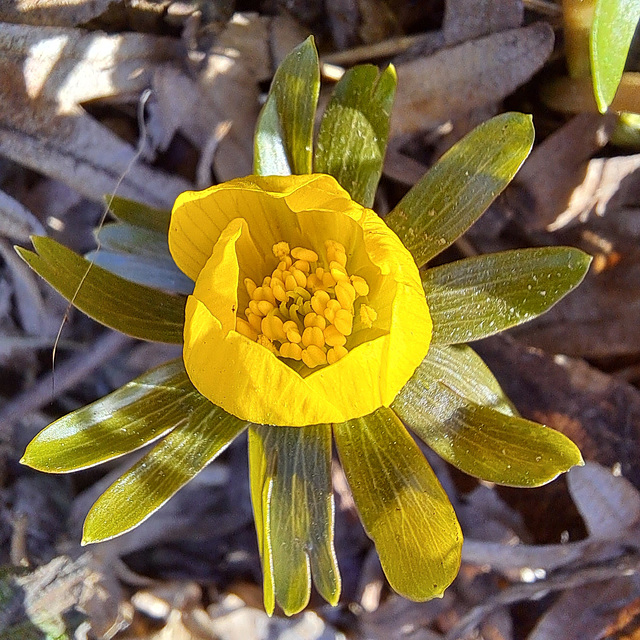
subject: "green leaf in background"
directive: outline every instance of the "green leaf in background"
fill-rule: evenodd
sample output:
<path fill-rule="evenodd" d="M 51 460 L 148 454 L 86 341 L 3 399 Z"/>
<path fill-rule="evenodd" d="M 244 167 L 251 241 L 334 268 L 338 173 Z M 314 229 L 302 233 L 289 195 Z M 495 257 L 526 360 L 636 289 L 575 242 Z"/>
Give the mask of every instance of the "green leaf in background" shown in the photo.
<path fill-rule="evenodd" d="M 484 480 L 511 486 L 532 487 L 547 483 L 573 466 L 583 463 L 577 447 L 563 434 L 539 424 L 505 413 L 503 409 L 507 401 L 499 388 L 491 389 L 484 374 L 475 385 L 473 377 L 479 369 L 473 365 L 464 369 L 459 366 L 468 355 L 459 347 L 432 347 L 427 356 L 414 375 L 397 396 L 392 405 L 393 410 L 422 440 L 445 460 L 465 472 Z M 495 395 L 495 401 L 490 400 L 490 395 Z M 472 401 L 476 397 L 482 404 Z"/>
<path fill-rule="evenodd" d="M 314 171 L 331 175 L 347 190 L 355 201 L 370 208 L 373 204 L 382 169 L 389 130 L 389 121 L 396 90 L 397 76 L 394 67 L 390 66 L 380 74 L 374 65 L 359 65 L 347 71 L 337 85 L 322 118 L 316 145 Z"/>
<path fill-rule="evenodd" d="M 184 420 L 192 401 L 200 396 L 187 377 L 182 360 L 175 360 L 148 372 L 98 401 L 64 416 L 41 431 L 28 445 L 21 463 L 42 471 L 60 473 L 73 471 L 93 466 L 135 450 L 162 436 Z"/>
<path fill-rule="evenodd" d="M 450 149 L 409 192 L 384 220 L 395 231 L 420 266 L 448 247 L 474 223 L 511 180 L 530 152 L 535 137 L 531 117 L 520 113 L 505 113 L 493 118 L 476 128 Z"/>
<path fill-rule="evenodd" d="M 424 393 L 425 384 L 440 381 L 464 399 L 479 405 L 486 406 L 506 415 L 518 415 L 516 410 L 483 360 L 468 345 L 456 345 L 448 346 L 431 344 L 427 355 L 407 384 L 407 388 L 400 391 L 391 407 L 399 414 L 409 411 L 421 411 L 420 407 L 424 404 L 422 400 L 413 407 L 404 408 L 404 405 L 415 401 L 416 393 Z"/>
<path fill-rule="evenodd" d="M 192 293 L 194 284 L 176 265 L 169 251 L 167 233 L 126 223 L 113 223 L 103 227 L 95 234 L 99 249 L 88 253 L 85 257 L 91 262 L 128 280 L 162 290 L 187 294 Z"/>
<path fill-rule="evenodd" d="M 106 199 L 110 212 L 121 221 L 140 228 L 158 232 L 166 236 L 168 232 L 170 222 L 171 212 L 164 210 L 154 208 L 142 203 L 117 196 L 110 196 Z"/>
<path fill-rule="evenodd" d="M 98 251 L 93 251 L 84 256 L 90 261 L 106 270 L 131 282 L 173 293 L 188 295 L 193 292 L 194 284 L 187 276 L 177 269 L 173 260 L 167 261 L 160 255 L 153 257 L 108 251 L 102 249 Z"/>
<path fill-rule="evenodd" d="M 594 93 L 600 112 L 606 113 L 608 106 L 612 103 L 622 76 L 630 45 L 640 18 L 640 0 L 596 0 L 594 18 L 591 31 L 590 44 L 591 64 Z"/>
<path fill-rule="evenodd" d="M 366 532 L 374 541 L 385 573 L 393 589 L 407 598 L 420 601 L 440 596 L 455 577 L 459 568 L 462 543 L 462 535 L 453 507 L 425 458 L 396 415 L 389 409 L 382 408 L 366 417 L 334 425 L 334 434 L 340 459 Z"/>
<path fill-rule="evenodd" d="M 129 223 L 118 222 L 106 225 L 96 230 L 95 235 L 97 244 L 107 250 L 125 253 L 134 253 L 147 256 L 153 256 L 159 253 L 165 254 L 170 257 L 168 245 L 167 233 L 136 226 Z"/>
<path fill-rule="evenodd" d="M 330 474 L 331 454 L 331 426 L 317 425 L 299 428 L 262 426 L 254 425 L 249 432 L 250 471 L 253 504 L 264 575 L 264 599 L 267 612 L 272 614 L 275 601 L 281 606 L 286 615 L 292 615 L 302 610 L 309 601 L 312 576 L 319 593 L 333 605 L 337 604 L 340 593 L 340 578 L 333 545 L 333 520 L 334 508 Z"/>
<path fill-rule="evenodd" d="M 551 247 L 547 248 L 513 250 L 470 258 L 429 269 L 421 275 L 433 322 L 432 344 L 455 344 L 481 339 L 522 323 L 535 317 L 546 311 L 580 283 L 588 270 L 592 258 L 578 249 L 566 247 Z"/>
<path fill-rule="evenodd" d="M 260 114 L 256 127 L 254 149 L 254 172 L 259 175 L 275 175 L 308 174 L 312 173 L 312 158 L 313 128 L 320 86 L 320 74 L 318 56 L 313 37 L 310 36 L 290 53 L 279 66 L 274 76 L 267 100 Z"/>
<path fill-rule="evenodd" d="M 110 486 L 98 499 L 89 512 L 85 521 L 83 535 L 83 544 L 95 543 L 109 539 L 133 529 L 155 512 L 227 447 L 246 427 L 246 423 L 220 409 L 198 394 L 191 398 L 189 410 L 184 411 L 185 422 L 174 429 L 130 469 Z"/>
<path fill-rule="evenodd" d="M 148 287 L 130 282 L 95 265 L 50 238 L 34 237 L 32 240 L 37 253 L 18 247 L 17 252 L 32 268 L 63 296 L 79 309 L 102 324 L 137 338 L 168 343 L 182 343 L 185 297 L 173 296 Z"/>

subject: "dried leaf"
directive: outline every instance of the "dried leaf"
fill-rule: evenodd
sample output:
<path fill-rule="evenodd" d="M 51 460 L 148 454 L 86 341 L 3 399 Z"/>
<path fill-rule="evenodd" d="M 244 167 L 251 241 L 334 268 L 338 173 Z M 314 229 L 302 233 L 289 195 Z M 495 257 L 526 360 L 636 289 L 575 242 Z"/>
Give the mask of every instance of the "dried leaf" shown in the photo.
<path fill-rule="evenodd" d="M 220 122 L 231 122 L 231 127 L 228 133 L 220 142 L 214 160 L 214 169 L 219 182 L 250 174 L 252 170 L 253 152 L 253 133 L 259 110 L 259 88 L 255 77 L 250 68 L 241 60 L 229 56 L 213 54 L 209 58 L 206 66 L 197 79 L 203 93 L 212 104 L 212 107 Z M 216 133 L 212 128 L 206 138 Z"/>
<path fill-rule="evenodd" d="M 629 603 L 640 596 L 640 582 L 637 575 L 622 577 L 623 573 L 621 570 L 621 577 L 603 582 L 596 582 L 566 591 L 560 597 L 540 620 L 526 640 L 546 640 L 558 638 L 565 640 L 598 640 L 604 637 L 623 637 L 616 635 L 609 635 L 610 626 L 618 617 L 621 604 Z"/>
<path fill-rule="evenodd" d="M 556 210 L 556 218 L 549 221 L 549 229 L 553 231 L 580 221 L 584 222 L 593 214 L 599 217 L 619 215 L 622 211 L 615 211 L 633 205 L 640 206 L 640 154 L 634 155 L 591 159 L 587 165 L 581 183 L 575 187 L 564 209 Z M 579 149 L 574 151 L 579 154 Z M 571 152 L 567 150 L 567 155 Z"/>
<path fill-rule="evenodd" d="M 17 2 L 4 2 L 0 4 L 0 21 L 10 23 L 25 24 L 43 26 L 74 26 L 85 23 L 96 18 L 106 11 L 115 0 L 92 0 L 88 2 L 76 0 L 21 0 Z"/>
<path fill-rule="evenodd" d="M 480 39 L 467 42 L 452 48 L 442 50 L 431 56 L 417 59 L 398 65 L 398 93 L 392 117 L 392 134 L 396 135 L 433 127 L 486 104 L 500 100 L 529 79 L 544 63 L 552 51 L 554 39 L 552 28 L 547 24 L 540 22 L 524 28 L 505 31 Z"/>
<path fill-rule="evenodd" d="M 76 104 L 97 98 L 111 97 L 126 94 L 135 95 L 150 85 L 152 65 L 178 57 L 179 47 L 176 40 L 135 33 L 109 35 L 99 32 L 90 32 L 79 29 L 48 28 L 9 24 L 0 24 L 0 56 L 3 60 L 3 64 L 12 63 L 21 68 L 18 75 L 11 80 L 17 84 L 22 77 L 24 84 L 23 92 L 33 100 L 51 100 L 58 104 L 58 113 L 74 112 Z"/>
<path fill-rule="evenodd" d="M 508 189 L 509 203 L 514 210 L 519 224 L 527 231 L 543 230 L 557 219 L 566 209 L 573 192 L 583 181 L 589 159 L 607 143 L 614 126 L 616 118 L 610 118 L 589 114 L 582 114 L 574 118 L 536 146 Z"/>
<path fill-rule="evenodd" d="M 120 195 L 161 207 L 170 207 L 178 194 L 191 186 L 185 180 L 174 177 L 135 161 L 135 150 L 75 105 L 78 100 L 136 92 L 148 84 L 150 68 L 154 59 L 165 59 L 175 45 L 170 41 L 149 36 L 121 37 L 92 34 L 77 30 L 51 29 L 0 24 L 0 52 L 4 49 L 4 56 L 0 56 L 0 153 L 18 162 L 67 184 L 86 197 L 101 201 L 105 193 L 112 193 L 117 187 Z"/>
<path fill-rule="evenodd" d="M 448 46 L 477 38 L 493 33 L 516 28 L 522 25 L 524 14 L 523 3 L 519 0 L 447 0 L 443 24 L 443 29 L 445 41 Z"/>
<path fill-rule="evenodd" d="M 568 475 L 569 490 L 584 520 L 590 535 L 593 539 L 617 540 L 640 521 L 640 493 L 627 479 L 613 475 L 611 471 L 595 463 L 587 463 L 584 467 L 572 469 Z"/>
<path fill-rule="evenodd" d="M 23 205 L 3 191 L 0 191 L 0 235 L 4 236 L 16 241 L 27 242 L 30 235 L 46 235 L 44 228 L 36 216 Z"/>
<path fill-rule="evenodd" d="M 0 103 L 3 107 L 0 117 L 0 154 L 67 184 L 89 199 L 102 202 L 104 195 L 117 189 L 119 195 L 160 207 L 170 207 L 178 194 L 192 186 L 186 181 L 134 161 L 135 150 L 105 127 L 80 110 L 74 114 L 60 115 L 54 102 L 39 100 L 37 105 L 27 98 L 19 82 L 11 86 L 11 79 L 16 80 L 16 69 L 0 62 L 0 75 L 10 82 L 0 84 Z"/>

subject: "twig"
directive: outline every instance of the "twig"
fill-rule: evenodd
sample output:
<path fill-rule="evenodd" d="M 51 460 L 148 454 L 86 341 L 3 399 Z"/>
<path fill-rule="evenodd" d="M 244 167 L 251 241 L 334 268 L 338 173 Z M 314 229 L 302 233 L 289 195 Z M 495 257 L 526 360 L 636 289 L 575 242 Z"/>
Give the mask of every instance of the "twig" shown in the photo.
<path fill-rule="evenodd" d="M 536 599 L 550 592 L 565 590 L 611 579 L 635 574 L 640 571 L 640 557 L 636 554 L 629 554 L 622 557 L 614 564 L 586 568 L 569 572 L 563 572 L 544 580 L 533 583 L 519 584 L 508 587 L 482 604 L 475 607 L 460 620 L 445 636 L 445 640 L 459 640 L 463 638 L 479 625 L 482 620 L 493 611 L 503 606 L 513 604 L 520 601 Z"/>
<path fill-rule="evenodd" d="M 107 360 L 126 347 L 133 343 L 133 339 L 120 333 L 109 331 L 100 337 L 89 350 L 75 356 L 56 368 L 55 377 L 55 387 L 57 392 L 61 393 L 74 386 Z M 37 410 L 46 404 L 52 401 L 52 390 L 54 381 L 53 374 L 49 373 L 43 376 L 30 388 L 25 390 L 8 403 L 0 412 L 0 432 L 8 430 L 17 419 Z"/>
<path fill-rule="evenodd" d="M 357 63 L 374 59 L 392 57 L 406 52 L 413 48 L 422 45 L 432 45 L 439 36 L 432 33 L 421 34 L 391 38 L 377 43 L 365 45 L 333 53 L 323 56 L 322 61 L 331 65 L 350 66 Z"/>
<path fill-rule="evenodd" d="M 556 3 L 549 0 L 522 0 L 525 8 L 539 13 L 545 15 L 556 17 L 562 14 L 562 7 Z"/>

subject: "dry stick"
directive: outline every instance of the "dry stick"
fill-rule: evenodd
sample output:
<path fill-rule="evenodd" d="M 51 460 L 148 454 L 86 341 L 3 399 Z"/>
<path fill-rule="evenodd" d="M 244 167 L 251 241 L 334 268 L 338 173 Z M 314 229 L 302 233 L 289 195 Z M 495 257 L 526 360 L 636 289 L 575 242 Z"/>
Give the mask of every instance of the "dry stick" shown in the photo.
<path fill-rule="evenodd" d="M 71 358 L 55 369 L 56 393 L 61 393 L 77 384 L 106 361 L 134 342 L 132 338 L 119 333 L 109 331 L 104 334 L 86 351 Z M 14 422 L 28 414 L 37 410 L 53 400 L 51 392 L 53 373 L 49 373 L 42 377 L 30 388 L 22 392 L 4 406 L 0 413 L 0 435 L 4 431 L 8 436 L 8 430 Z"/>

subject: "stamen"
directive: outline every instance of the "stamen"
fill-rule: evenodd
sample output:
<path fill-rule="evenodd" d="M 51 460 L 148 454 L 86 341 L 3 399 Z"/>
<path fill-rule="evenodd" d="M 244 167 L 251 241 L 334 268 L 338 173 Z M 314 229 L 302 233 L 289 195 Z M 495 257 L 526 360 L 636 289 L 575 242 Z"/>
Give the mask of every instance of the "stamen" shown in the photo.
<path fill-rule="evenodd" d="M 306 247 L 291 247 L 285 241 L 273 244 L 273 253 L 278 263 L 272 274 L 264 276 L 261 286 L 248 277 L 243 282 L 250 300 L 244 312 L 247 319 L 236 317 L 236 330 L 243 336 L 260 344 L 279 357 L 303 362 L 309 369 L 328 364 L 333 364 L 348 354 L 347 339 L 354 330 L 354 312 L 359 311 L 356 332 L 363 327 L 370 328 L 378 317 L 376 311 L 362 300 L 356 305 L 358 299 L 368 296 L 370 289 L 364 277 L 348 274 L 346 248 L 335 240 L 326 240 L 326 261 L 318 265 L 320 258 L 316 252 Z"/>
<path fill-rule="evenodd" d="M 312 250 L 301 247 L 295 247 L 291 252 L 291 256 L 297 260 L 304 260 L 308 262 L 317 262 L 319 258 L 317 254 Z"/>
<path fill-rule="evenodd" d="M 332 348 L 327 352 L 327 360 L 328 364 L 333 364 L 342 358 L 347 355 L 348 351 L 345 347 L 341 346 L 336 346 Z"/>

